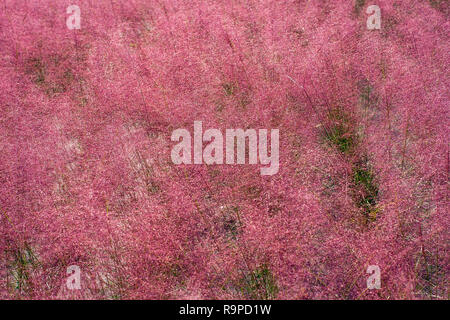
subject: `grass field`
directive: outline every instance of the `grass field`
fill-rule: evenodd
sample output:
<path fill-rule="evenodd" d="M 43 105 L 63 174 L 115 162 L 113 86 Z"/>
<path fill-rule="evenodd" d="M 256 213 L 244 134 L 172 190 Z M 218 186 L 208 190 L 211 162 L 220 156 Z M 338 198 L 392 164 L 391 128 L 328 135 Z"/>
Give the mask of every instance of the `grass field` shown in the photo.
<path fill-rule="evenodd" d="M 449 210 L 448 189 L 449 157 L 449 1 L 405 1 L 383 0 L 330 1 L 220 0 L 59 0 L 1 0 L 0 11 L 0 299 L 449 299 Z M 176 144 L 171 135 L 179 128 L 193 134 L 195 121 L 202 121 L 203 131 L 233 129 L 279 131 L 278 144 L 266 143 L 270 153 L 279 152 L 278 171 L 269 175 L 261 175 L 261 153 L 255 166 L 249 159 L 256 151 L 244 144 L 245 163 L 198 163 L 189 160 L 177 165 L 170 156 Z M 378 288 L 369 285 L 376 275 L 367 270 L 379 270 Z M 204 136 L 199 136 L 201 149 L 208 145 Z M 376 5 L 380 15 L 367 7 Z"/>

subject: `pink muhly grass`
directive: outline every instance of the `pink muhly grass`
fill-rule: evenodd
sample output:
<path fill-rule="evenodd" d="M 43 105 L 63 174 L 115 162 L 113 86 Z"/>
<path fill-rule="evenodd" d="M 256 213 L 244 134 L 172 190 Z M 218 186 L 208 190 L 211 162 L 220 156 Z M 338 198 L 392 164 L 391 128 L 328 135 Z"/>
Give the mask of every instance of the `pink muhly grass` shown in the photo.
<path fill-rule="evenodd" d="M 0 299 L 444 299 L 448 297 L 448 129 L 445 121 L 448 117 L 448 9 L 444 1 L 376 1 L 382 11 L 382 31 L 366 31 L 366 1 L 345 2 L 269 1 L 226 2 L 133 0 L 81 2 L 82 29 L 69 31 L 65 25 L 67 2 L 7 0 L 0 13 L 0 53 L 3 60 L 0 87 Z M 280 171 L 272 177 L 261 176 L 256 166 L 202 165 L 175 165 L 170 161 L 171 132 L 179 127 L 191 130 L 194 120 L 201 120 L 206 128 L 278 128 L 280 132 Z M 75 293 L 65 288 L 67 266 L 78 265 L 82 271 L 82 290 Z M 367 290 L 367 266 L 379 265 L 383 283 L 380 290 Z"/>

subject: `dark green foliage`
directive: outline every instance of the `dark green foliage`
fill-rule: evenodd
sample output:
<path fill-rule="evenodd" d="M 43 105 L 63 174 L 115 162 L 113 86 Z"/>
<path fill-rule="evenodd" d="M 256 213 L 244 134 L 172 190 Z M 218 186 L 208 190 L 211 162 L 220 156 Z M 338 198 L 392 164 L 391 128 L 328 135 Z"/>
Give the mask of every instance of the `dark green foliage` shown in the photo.
<path fill-rule="evenodd" d="M 27 60 L 25 72 L 31 76 L 31 81 L 43 90 L 48 96 L 52 97 L 58 94 L 66 92 L 74 81 L 75 77 L 71 69 L 60 66 L 62 57 L 52 57 L 46 62 L 40 57 L 34 57 Z"/>
<path fill-rule="evenodd" d="M 237 89 L 235 84 L 233 83 L 224 83 L 223 82 L 222 87 L 224 91 L 227 96 L 230 96 L 234 94 L 236 90 Z"/>
<path fill-rule="evenodd" d="M 372 170 L 366 161 L 361 161 L 356 163 L 353 169 L 353 184 L 355 191 L 355 199 L 356 203 L 359 208 L 363 209 L 365 216 L 368 221 L 374 221 L 376 218 L 376 208 L 379 190 L 375 180 L 374 174 Z"/>
<path fill-rule="evenodd" d="M 251 299 L 262 300 L 266 300 L 275 299 L 277 295 L 279 290 L 274 277 L 267 264 L 263 264 L 257 268 L 247 275 L 241 280 L 241 289 L 243 293 Z"/>

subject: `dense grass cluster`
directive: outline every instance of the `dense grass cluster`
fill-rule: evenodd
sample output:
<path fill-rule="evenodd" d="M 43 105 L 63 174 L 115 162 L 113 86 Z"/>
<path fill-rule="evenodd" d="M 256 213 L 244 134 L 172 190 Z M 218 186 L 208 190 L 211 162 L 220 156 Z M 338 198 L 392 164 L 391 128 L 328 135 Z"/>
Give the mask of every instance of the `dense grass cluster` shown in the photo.
<path fill-rule="evenodd" d="M 4 0 L 0 12 L 0 234 L 0 299 L 444 299 L 448 299 L 449 238 L 448 189 L 449 18 L 448 1 L 340 1 L 272 0 L 226 1 L 162 0 L 92 1 Z M 207 128 L 280 129 L 280 170 L 274 176 L 261 176 L 257 165 L 174 165 L 171 160 L 171 133 L 178 128 L 192 129 L 193 121 L 202 121 Z M 382 30 L 366 30 L 366 7 L 376 3 L 382 10 Z M 81 29 L 68 30 L 66 8 L 73 3 L 81 8 Z M 379 265 L 382 285 L 380 290 L 367 290 L 367 266 Z M 68 290 L 66 269 L 73 264 L 81 269 L 81 290 Z"/>

